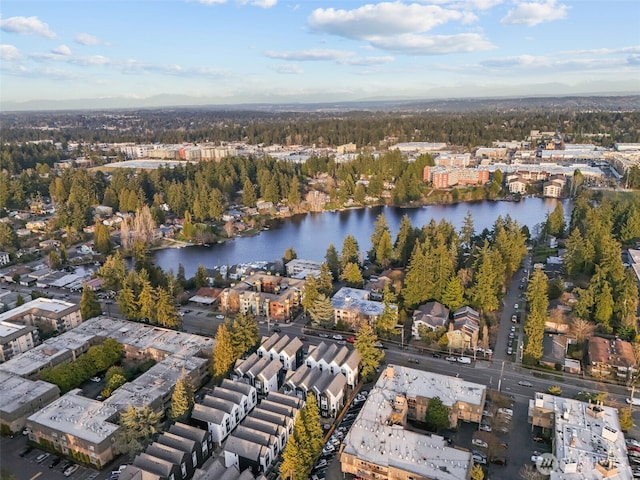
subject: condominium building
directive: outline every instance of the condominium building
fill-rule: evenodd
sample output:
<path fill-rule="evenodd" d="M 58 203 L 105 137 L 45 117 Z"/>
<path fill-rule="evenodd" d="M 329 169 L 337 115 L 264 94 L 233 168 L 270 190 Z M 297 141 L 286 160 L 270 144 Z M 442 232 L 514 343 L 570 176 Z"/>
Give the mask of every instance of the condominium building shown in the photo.
<path fill-rule="evenodd" d="M 56 331 L 62 333 L 77 327 L 82 321 L 79 305 L 69 302 L 56 299 L 38 298 L 0 314 L 0 322 L 8 321 L 8 322 L 34 326 L 40 329 L 46 329 Z"/>

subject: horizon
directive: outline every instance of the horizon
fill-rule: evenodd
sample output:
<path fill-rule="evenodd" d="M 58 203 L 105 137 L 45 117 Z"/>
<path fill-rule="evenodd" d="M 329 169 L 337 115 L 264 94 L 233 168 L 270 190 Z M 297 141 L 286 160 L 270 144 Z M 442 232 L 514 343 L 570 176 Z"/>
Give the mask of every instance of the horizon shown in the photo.
<path fill-rule="evenodd" d="M 130 2 L 92 1 L 55 0 L 44 2 L 5 1 L 0 22 L 0 84 L 0 106 L 3 111 L 266 105 L 430 101 L 459 99 L 578 96 L 616 96 L 637 94 L 640 75 L 640 41 L 636 21 L 640 16 L 640 3 L 629 0 L 583 2 L 578 0 L 399 0 L 391 2 L 319 0 L 297 3 L 280 0 L 139 0 Z"/>

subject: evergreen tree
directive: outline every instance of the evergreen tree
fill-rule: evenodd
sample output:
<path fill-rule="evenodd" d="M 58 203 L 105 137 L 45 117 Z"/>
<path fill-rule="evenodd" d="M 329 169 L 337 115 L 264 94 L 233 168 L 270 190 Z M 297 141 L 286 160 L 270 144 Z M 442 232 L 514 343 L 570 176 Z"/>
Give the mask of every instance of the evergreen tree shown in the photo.
<path fill-rule="evenodd" d="M 428 429 L 437 433 L 452 426 L 449 418 L 450 412 L 448 407 L 444 405 L 440 398 L 436 396 L 430 399 L 426 410 L 425 421 Z"/>
<path fill-rule="evenodd" d="M 318 280 L 318 291 L 329 297 L 333 294 L 333 279 L 332 274 L 327 263 L 323 262 L 321 265 L 320 272 Z"/>
<path fill-rule="evenodd" d="M 613 313 L 614 307 L 614 301 L 611 288 L 608 282 L 604 281 L 600 290 L 595 298 L 595 307 L 594 316 L 595 321 L 604 326 L 608 330 Z"/>
<path fill-rule="evenodd" d="M 312 322 L 316 325 L 327 327 L 334 325 L 334 311 L 331 299 L 323 294 L 318 294 L 318 295 L 309 312 Z"/>
<path fill-rule="evenodd" d="M 384 351 L 375 347 L 378 343 L 378 339 L 373 329 L 369 323 L 363 322 L 354 343 L 355 350 L 361 355 L 361 369 L 360 374 L 362 378 L 368 381 L 372 379 L 381 361 L 384 357 Z"/>
<path fill-rule="evenodd" d="M 368 257 L 371 262 L 377 262 L 377 254 L 378 246 L 383 236 L 384 232 L 390 233 L 388 223 L 386 217 L 384 213 L 380 213 L 377 218 L 374 224 L 374 229 L 372 234 L 370 238 L 371 244 L 371 248 L 368 253 Z"/>
<path fill-rule="evenodd" d="M 127 271 L 125 263 L 121 255 L 120 250 L 118 250 L 112 255 L 108 257 L 98 271 L 98 277 L 103 280 L 103 289 L 117 291 L 121 288 Z"/>
<path fill-rule="evenodd" d="M 460 280 L 457 276 L 452 276 L 447 283 L 443 293 L 442 302 L 451 312 L 454 312 L 465 304 L 464 297 L 464 288 Z"/>
<path fill-rule="evenodd" d="M 318 282 L 313 275 L 309 275 L 306 279 L 303 289 L 301 304 L 306 312 L 309 312 L 312 308 L 319 295 Z"/>
<path fill-rule="evenodd" d="M 394 245 L 393 257 L 400 266 L 406 266 L 408 263 L 415 245 L 417 237 L 416 232 L 407 214 L 404 214 L 401 220 L 398 233 Z"/>
<path fill-rule="evenodd" d="M 316 397 L 312 394 L 308 394 L 305 405 L 301 410 L 300 420 L 302 421 L 305 427 L 306 438 L 306 445 L 314 459 L 318 457 L 322 451 L 324 444 L 324 435 L 320 420 L 320 413 L 316 399 Z"/>
<path fill-rule="evenodd" d="M 116 442 L 121 453 L 126 453 L 131 460 L 139 453 L 143 451 L 150 442 L 153 436 L 159 432 L 161 415 L 150 408 L 146 406 L 139 408 L 129 405 L 127 409 L 120 413 L 120 424 L 121 428 Z"/>
<path fill-rule="evenodd" d="M 485 477 L 484 472 L 480 464 L 474 464 L 474 465 L 471 471 L 471 476 L 470 480 L 484 480 Z"/>
<path fill-rule="evenodd" d="M 304 439 L 299 440 L 297 435 L 292 434 L 289 438 L 282 454 L 283 461 L 280 466 L 280 474 L 283 479 L 296 480 L 308 480 L 308 463 L 303 455 Z M 295 431 L 295 424 L 294 426 L 294 433 Z"/>
<path fill-rule="evenodd" d="M 89 288 L 85 281 L 83 288 L 80 304 L 81 315 L 83 320 L 84 321 L 102 314 L 102 309 L 97 296 L 93 290 Z"/>
<path fill-rule="evenodd" d="M 351 263 L 359 265 L 359 260 L 358 253 L 359 249 L 358 244 L 355 238 L 351 235 L 347 235 L 344 239 L 342 249 L 340 253 L 340 264 L 343 271 L 347 264 Z"/>
<path fill-rule="evenodd" d="M 122 287 L 117 296 L 117 301 L 120 312 L 125 318 L 129 320 L 133 320 L 138 318 L 138 310 L 134 293 L 131 287 L 126 283 Z"/>
<path fill-rule="evenodd" d="M 362 288 L 364 281 L 361 270 L 357 264 L 353 263 L 347 263 L 344 268 L 340 280 L 345 281 L 348 287 Z"/>
<path fill-rule="evenodd" d="M 113 248 L 108 228 L 101 222 L 96 222 L 94 230 L 94 247 L 96 252 L 104 254 L 109 254 Z"/>
<path fill-rule="evenodd" d="M 523 361 L 530 363 L 535 363 L 539 361 L 543 353 L 543 343 L 545 323 L 547 319 L 548 297 L 548 278 L 541 269 L 535 269 L 528 287 L 526 295 L 530 312 L 528 314 L 524 329 L 525 333 L 525 339 L 523 355 Z"/>
<path fill-rule="evenodd" d="M 299 205 L 301 201 L 301 195 L 299 189 L 300 187 L 298 178 L 295 174 L 291 179 L 291 183 L 289 188 L 289 192 L 287 198 L 289 206 L 294 212 L 298 210 Z"/>
<path fill-rule="evenodd" d="M 176 383 L 171 399 L 170 418 L 175 421 L 184 422 L 187 420 L 194 403 L 194 395 L 192 386 L 186 378 L 182 376 Z"/>
<path fill-rule="evenodd" d="M 194 279 L 196 290 L 203 287 L 207 287 L 209 285 L 208 274 L 206 268 L 202 264 L 198 265 Z"/>
<path fill-rule="evenodd" d="M 298 258 L 295 249 L 292 247 L 290 247 L 285 250 L 283 258 L 283 263 L 286 267 L 286 264 L 293 260 Z"/>
<path fill-rule="evenodd" d="M 474 284 L 471 290 L 471 299 L 474 306 L 482 311 L 492 312 L 498 310 L 500 305 L 498 296 L 502 285 L 502 270 L 503 266 L 489 246 L 488 242 L 486 239 L 484 245 L 479 251 L 474 265 L 475 271 Z"/>
<path fill-rule="evenodd" d="M 422 246 L 416 242 L 409 264 L 405 278 L 402 293 L 405 306 L 412 308 L 425 302 L 428 298 L 424 290 L 428 277 L 426 260 L 424 256 Z"/>
<path fill-rule="evenodd" d="M 184 288 L 186 284 L 185 268 L 184 267 L 182 263 L 179 263 L 178 267 L 178 271 L 176 279 L 179 284 Z"/>
<path fill-rule="evenodd" d="M 139 318 L 146 319 L 150 322 L 156 322 L 156 293 L 148 279 L 143 278 L 141 281 L 141 289 L 137 299 L 137 303 L 139 315 Z"/>
<path fill-rule="evenodd" d="M 562 237 L 564 233 L 565 228 L 564 211 L 563 206 L 561 202 L 557 202 L 556 206 L 552 213 L 548 215 L 545 226 L 545 231 L 550 235 L 557 237 Z"/>
<path fill-rule="evenodd" d="M 388 337 L 393 333 L 398 322 L 398 307 L 394 304 L 396 301 L 396 297 L 390 289 L 388 284 L 385 285 L 383 292 L 383 310 L 380 316 L 377 318 L 375 326 L 376 333 L 380 336 Z"/>
<path fill-rule="evenodd" d="M 156 323 L 161 326 L 168 328 L 174 328 L 179 327 L 181 322 L 173 297 L 168 290 L 162 287 L 158 287 L 156 290 L 157 298 L 157 303 L 155 312 L 156 314 Z"/>
<path fill-rule="evenodd" d="M 242 201 L 245 206 L 250 208 L 256 206 L 257 196 L 254 185 L 249 178 L 246 178 L 243 185 L 242 194 Z"/>
<path fill-rule="evenodd" d="M 340 261 L 337 252 L 333 243 L 331 243 L 328 248 L 325 255 L 325 259 L 328 266 L 334 279 L 338 279 L 340 272 Z"/>
<path fill-rule="evenodd" d="M 212 360 L 211 373 L 217 383 L 221 382 L 228 374 L 231 370 L 237 358 L 234 351 L 231 334 L 226 324 L 221 324 L 218 328 L 215 339 L 212 355 Z"/>
<path fill-rule="evenodd" d="M 475 233 L 473 221 L 473 218 L 470 211 L 468 210 L 465 216 L 460 232 L 460 236 L 463 247 L 468 251 L 471 249 L 472 243 Z"/>
<path fill-rule="evenodd" d="M 251 351 L 257 347 L 260 339 L 260 334 L 257 321 L 251 312 L 244 313 L 238 312 L 235 316 L 233 321 L 229 329 L 235 360 L 241 357 L 246 353 Z"/>

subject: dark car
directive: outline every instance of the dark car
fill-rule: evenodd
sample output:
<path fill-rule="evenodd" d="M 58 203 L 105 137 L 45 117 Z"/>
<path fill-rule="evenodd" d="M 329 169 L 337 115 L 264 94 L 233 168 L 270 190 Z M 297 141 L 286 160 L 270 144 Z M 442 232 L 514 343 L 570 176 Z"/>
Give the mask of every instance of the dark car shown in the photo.
<path fill-rule="evenodd" d="M 55 457 L 49 464 L 49 468 L 53 468 L 59 464 L 61 462 L 62 458 L 60 457 Z"/>
<path fill-rule="evenodd" d="M 272 331 L 278 333 L 282 332 L 281 331 L 281 329 L 277 327 L 275 328 L 273 328 Z"/>
<path fill-rule="evenodd" d="M 19 454 L 20 457 L 23 457 L 27 455 L 33 451 L 33 447 L 32 446 L 28 446 L 24 448 Z"/>
<path fill-rule="evenodd" d="M 434 358 L 441 358 L 441 355 L 438 353 L 433 353 L 432 356 Z"/>
<path fill-rule="evenodd" d="M 507 459 L 503 457 L 496 457 L 491 459 L 491 463 L 493 464 L 505 466 L 507 465 Z"/>

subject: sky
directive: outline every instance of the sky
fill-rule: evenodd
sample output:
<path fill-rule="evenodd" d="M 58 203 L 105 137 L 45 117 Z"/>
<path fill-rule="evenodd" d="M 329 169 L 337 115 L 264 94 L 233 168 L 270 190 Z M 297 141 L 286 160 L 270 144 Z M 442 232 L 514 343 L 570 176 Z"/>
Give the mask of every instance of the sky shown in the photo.
<path fill-rule="evenodd" d="M 482 97 L 640 93 L 640 0 L 400 0 L 396 1 L 324 0 L 43 0 L 3 0 L 0 6 L 0 110 L 35 108 L 45 105 L 120 106 L 178 104 L 310 103 Z"/>

